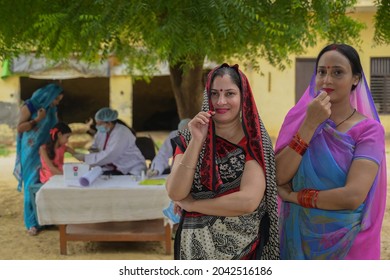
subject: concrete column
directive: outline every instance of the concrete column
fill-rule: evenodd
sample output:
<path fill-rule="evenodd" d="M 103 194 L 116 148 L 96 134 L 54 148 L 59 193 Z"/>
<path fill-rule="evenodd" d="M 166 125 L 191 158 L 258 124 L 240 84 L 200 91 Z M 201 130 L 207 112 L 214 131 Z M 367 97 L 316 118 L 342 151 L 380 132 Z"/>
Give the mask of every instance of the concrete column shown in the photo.
<path fill-rule="evenodd" d="M 133 122 L 133 113 L 132 115 L 133 109 L 133 87 L 132 78 L 129 76 L 111 76 L 110 79 L 110 108 L 117 110 L 119 114 L 119 118 L 130 126 L 132 126 Z"/>

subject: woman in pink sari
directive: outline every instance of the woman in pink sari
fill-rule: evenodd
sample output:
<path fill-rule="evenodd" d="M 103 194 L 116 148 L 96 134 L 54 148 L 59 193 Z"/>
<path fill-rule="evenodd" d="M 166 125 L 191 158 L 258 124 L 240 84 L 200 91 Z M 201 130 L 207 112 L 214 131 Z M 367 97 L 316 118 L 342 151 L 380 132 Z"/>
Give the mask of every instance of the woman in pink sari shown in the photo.
<path fill-rule="evenodd" d="M 283 201 L 280 208 L 281 226 L 281 259 L 380 259 L 380 236 L 386 200 L 386 166 L 384 132 L 376 110 L 363 72 L 358 53 L 350 46 L 343 44 L 333 44 L 324 48 L 317 57 L 315 73 L 309 86 L 299 102 L 290 110 L 285 119 L 276 144 L 276 157 L 278 192 Z"/>

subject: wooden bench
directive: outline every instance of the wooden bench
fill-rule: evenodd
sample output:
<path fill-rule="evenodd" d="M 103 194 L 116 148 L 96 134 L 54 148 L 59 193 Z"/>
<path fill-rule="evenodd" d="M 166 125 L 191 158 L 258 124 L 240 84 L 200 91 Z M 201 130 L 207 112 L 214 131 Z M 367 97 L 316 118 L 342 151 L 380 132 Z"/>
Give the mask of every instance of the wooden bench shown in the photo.
<path fill-rule="evenodd" d="M 160 241 L 165 243 L 165 251 L 167 255 L 171 254 L 171 236 L 172 232 L 169 224 L 165 225 L 163 219 L 157 219 L 153 220 L 149 220 L 125 222 L 112 222 L 85 224 L 59 225 L 60 241 L 60 252 L 63 256 L 67 254 L 67 241 L 124 241 L 143 241 L 141 242 L 150 241 Z"/>

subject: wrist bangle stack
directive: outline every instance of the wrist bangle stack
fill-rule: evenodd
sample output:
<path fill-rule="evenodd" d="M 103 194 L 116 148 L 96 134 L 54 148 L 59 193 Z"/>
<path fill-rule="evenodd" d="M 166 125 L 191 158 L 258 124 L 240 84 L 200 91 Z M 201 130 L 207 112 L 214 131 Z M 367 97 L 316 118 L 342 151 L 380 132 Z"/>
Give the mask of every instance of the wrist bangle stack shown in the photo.
<path fill-rule="evenodd" d="M 309 208 L 317 208 L 317 202 L 319 191 L 320 190 L 308 189 L 303 189 L 298 192 L 298 202 L 302 207 Z"/>
<path fill-rule="evenodd" d="M 181 162 L 179 162 L 179 166 L 182 166 L 186 168 L 191 170 L 195 170 L 197 168 L 189 166 Z"/>
<path fill-rule="evenodd" d="M 308 145 L 300 136 L 298 132 L 294 135 L 294 136 L 289 145 L 289 147 L 295 151 L 302 156 L 303 156 L 306 151 L 308 147 Z"/>

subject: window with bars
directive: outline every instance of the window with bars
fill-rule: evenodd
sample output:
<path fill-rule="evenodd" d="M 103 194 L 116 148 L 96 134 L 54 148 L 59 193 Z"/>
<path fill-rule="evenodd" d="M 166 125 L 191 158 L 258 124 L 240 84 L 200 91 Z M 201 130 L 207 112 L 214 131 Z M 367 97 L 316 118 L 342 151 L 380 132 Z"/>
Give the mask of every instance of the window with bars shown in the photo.
<path fill-rule="evenodd" d="M 371 58 L 371 83 L 370 87 L 371 91 L 377 111 L 381 114 L 390 114 L 390 58 Z"/>

